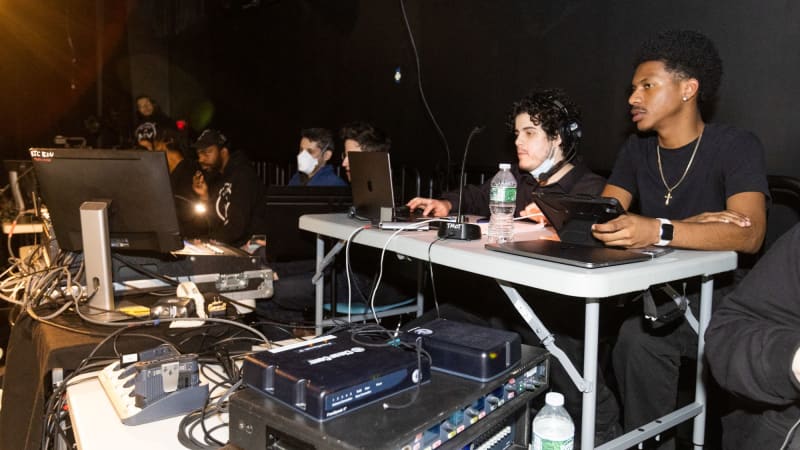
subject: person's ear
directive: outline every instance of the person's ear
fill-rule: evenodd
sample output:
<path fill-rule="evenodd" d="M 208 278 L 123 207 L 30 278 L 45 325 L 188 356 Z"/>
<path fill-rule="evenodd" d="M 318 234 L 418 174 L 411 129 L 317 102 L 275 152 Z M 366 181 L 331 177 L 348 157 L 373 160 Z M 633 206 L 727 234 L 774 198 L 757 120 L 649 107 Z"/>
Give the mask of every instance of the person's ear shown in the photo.
<path fill-rule="evenodd" d="M 333 155 L 333 153 L 331 150 L 327 150 L 322 153 L 322 157 L 324 162 L 327 163 Z"/>
<path fill-rule="evenodd" d="M 689 78 L 682 81 L 681 84 L 681 90 L 682 100 L 685 102 L 693 98 L 697 95 L 699 88 L 699 81 L 695 78 Z"/>

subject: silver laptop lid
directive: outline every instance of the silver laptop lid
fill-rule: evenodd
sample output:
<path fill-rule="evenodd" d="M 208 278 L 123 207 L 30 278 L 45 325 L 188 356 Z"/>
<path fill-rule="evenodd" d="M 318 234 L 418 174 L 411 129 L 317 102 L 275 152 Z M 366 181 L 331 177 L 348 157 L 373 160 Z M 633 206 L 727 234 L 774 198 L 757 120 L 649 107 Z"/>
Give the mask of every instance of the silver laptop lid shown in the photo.
<path fill-rule="evenodd" d="M 395 207 L 390 157 L 388 152 L 348 152 L 350 170 L 353 205 L 357 215 L 367 218 L 376 223 L 380 220 L 381 207 L 391 208 Z"/>

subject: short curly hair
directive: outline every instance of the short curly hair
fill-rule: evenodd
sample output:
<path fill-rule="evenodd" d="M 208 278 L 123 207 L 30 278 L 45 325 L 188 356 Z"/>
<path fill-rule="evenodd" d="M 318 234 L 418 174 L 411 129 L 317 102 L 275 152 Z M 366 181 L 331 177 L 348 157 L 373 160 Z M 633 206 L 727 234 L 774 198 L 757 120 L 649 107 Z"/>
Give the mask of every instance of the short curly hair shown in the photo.
<path fill-rule="evenodd" d="M 344 141 L 351 139 L 357 142 L 363 152 L 372 152 L 376 151 L 385 152 L 389 152 L 391 147 L 391 140 L 388 134 L 366 122 L 360 121 L 345 124 L 340 131 L 340 138 Z"/>
<path fill-rule="evenodd" d="M 634 69 L 644 62 L 653 61 L 660 61 L 664 63 L 667 70 L 681 77 L 694 78 L 699 81 L 698 98 L 699 103 L 709 102 L 715 98 L 723 75 L 722 61 L 715 45 L 708 37 L 696 31 L 686 30 L 666 30 L 644 42 L 637 53 L 634 62 Z"/>
<path fill-rule="evenodd" d="M 529 114 L 533 123 L 542 127 L 549 139 L 554 139 L 560 135 L 567 122 L 580 122 L 580 112 L 576 104 L 571 101 L 562 89 L 543 89 L 532 92 L 513 104 L 506 123 L 512 133 L 515 128 L 515 120 L 518 115 L 525 113 Z M 578 142 L 569 142 L 570 136 L 562 136 L 562 148 L 567 149 Z"/>

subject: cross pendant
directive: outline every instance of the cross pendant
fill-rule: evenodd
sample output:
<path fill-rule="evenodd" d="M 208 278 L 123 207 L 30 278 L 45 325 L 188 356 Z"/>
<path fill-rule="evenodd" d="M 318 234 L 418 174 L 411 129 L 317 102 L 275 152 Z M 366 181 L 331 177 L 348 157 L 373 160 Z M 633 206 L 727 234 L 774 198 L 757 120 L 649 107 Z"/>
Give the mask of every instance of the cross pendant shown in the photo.
<path fill-rule="evenodd" d="M 664 196 L 665 200 L 665 205 L 667 205 L 668 206 L 670 201 L 672 197 L 671 195 L 671 191 L 668 191 L 666 195 Z"/>

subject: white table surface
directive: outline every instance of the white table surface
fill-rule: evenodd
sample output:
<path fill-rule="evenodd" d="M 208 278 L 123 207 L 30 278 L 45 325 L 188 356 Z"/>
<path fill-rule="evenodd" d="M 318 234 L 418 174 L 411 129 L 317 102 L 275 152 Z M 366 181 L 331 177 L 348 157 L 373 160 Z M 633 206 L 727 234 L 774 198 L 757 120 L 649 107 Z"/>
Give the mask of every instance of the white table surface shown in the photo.
<path fill-rule="evenodd" d="M 650 261 L 595 269 L 586 269 L 487 250 L 483 247 L 487 242 L 485 238 L 473 241 L 444 240 L 433 244 L 430 251 L 431 262 L 513 283 L 580 298 L 602 298 L 630 292 L 641 291 L 655 284 L 701 275 L 711 275 L 736 269 L 736 252 L 718 252 L 678 250 Z M 358 227 L 365 223 L 350 218 L 345 214 L 303 215 L 299 221 L 300 229 L 339 239 L 345 239 Z M 436 238 L 436 231 L 408 231 L 396 236 L 388 245 L 387 250 L 422 260 L 428 261 L 428 247 Z M 394 232 L 375 229 L 369 229 L 356 234 L 353 243 L 382 248 Z M 552 234 L 548 229 L 539 230 L 515 224 L 520 232 L 516 235 L 515 240 L 537 239 Z"/>

